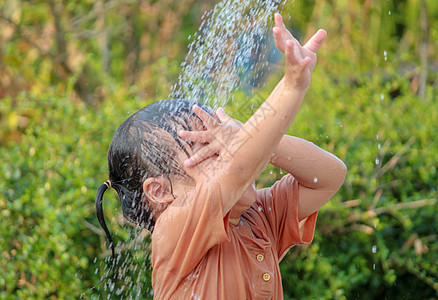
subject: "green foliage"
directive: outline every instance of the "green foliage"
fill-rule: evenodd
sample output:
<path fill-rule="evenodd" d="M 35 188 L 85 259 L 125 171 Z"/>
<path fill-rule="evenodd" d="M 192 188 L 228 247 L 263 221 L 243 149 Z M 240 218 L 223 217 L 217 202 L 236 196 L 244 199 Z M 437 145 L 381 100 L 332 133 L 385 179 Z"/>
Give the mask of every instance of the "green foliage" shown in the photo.
<path fill-rule="evenodd" d="M 337 78 L 338 84 L 320 68 L 316 73 L 306 101 L 289 133 L 304 137 L 337 155 L 347 164 L 349 170 L 343 187 L 327 205 L 321 210 L 314 242 L 307 247 L 293 249 L 281 264 L 286 294 L 290 298 L 311 299 L 363 299 L 388 298 L 428 299 L 438 296 L 437 249 L 437 181 L 438 143 L 434 137 L 435 133 L 434 121 L 438 116 L 438 108 L 433 87 L 429 87 L 427 97 L 420 99 L 410 91 L 408 79 L 397 74 L 389 65 L 384 71 L 376 72 L 372 75 L 344 74 Z M 353 77 L 357 77 L 356 81 L 347 81 Z"/>
<path fill-rule="evenodd" d="M 33 113 L 20 142 L 9 145 L 1 148 L 1 172 L 4 176 L 0 182 L 1 193 L 0 198 L 2 219 L 7 221 L 0 224 L 0 231 L 2 235 L 0 268 L 6 271 L 0 279 L 0 298 L 10 299 L 14 294 L 17 299 L 42 298 L 53 296 L 57 298 L 76 298 L 99 281 L 104 272 L 106 265 L 101 255 L 106 249 L 104 236 L 97 224 L 94 212 L 94 200 L 96 189 L 106 178 L 107 171 L 106 160 L 106 152 L 111 138 L 119 124 L 142 105 L 140 101 L 119 101 L 102 107 L 98 112 L 82 103 L 78 103 L 50 94 L 34 95 L 22 94 L 13 101 L 9 99 L 3 99 L 3 112 L 13 111 L 19 114 L 24 111 Z M 125 251 L 120 261 L 124 262 L 125 284 L 128 279 L 150 282 L 150 271 L 144 270 L 131 276 L 129 272 L 136 264 L 133 260 L 138 260 L 138 265 L 148 265 L 148 253 L 137 247 Z M 115 222 L 111 230 L 118 233 L 118 241 L 131 240 L 134 233 L 122 228 Z M 115 216 L 112 212 L 118 204 L 115 195 L 107 195 L 108 201 L 107 216 Z M 137 239 L 137 243 L 146 247 L 147 239 Z M 151 291 L 143 286 L 140 294 L 147 295 Z"/>
<path fill-rule="evenodd" d="M 0 42 L 2 46 L 0 70 L 0 225 L 0 299 L 76 299 L 99 281 L 108 269 L 110 262 L 106 239 L 95 217 L 94 200 L 97 187 L 107 179 L 106 151 L 116 128 L 131 114 L 149 103 L 166 97 L 188 42 L 187 38 L 197 26 L 203 6 L 193 1 L 111 1 L 104 8 L 104 21 L 98 15 L 100 1 L 41 1 L 23 2 L 12 0 L 0 3 Z M 301 38 L 319 26 L 329 30 L 329 37 L 319 53 L 319 61 L 305 102 L 289 133 L 309 140 L 340 157 L 347 165 L 349 170 L 344 186 L 320 212 L 314 242 L 308 246 L 293 248 L 281 263 L 285 298 L 316 299 L 363 299 L 386 298 L 430 299 L 438 297 L 437 179 L 438 143 L 435 135 L 438 110 L 436 77 L 438 5 L 436 1 L 338 1 L 304 0 L 285 4 L 286 24 Z M 105 193 L 105 215 L 116 242 L 117 262 L 114 274 L 106 283 L 87 293 L 83 298 L 151 298 L 149 236 L 127 225 L 120 214 L 120 205 L 114 191 Z M 267 77 L 266 86 L 250 98 L 241 90 L 226 110 L 242 121 L 246 120 L 266 97 L 281 75 L 282 65 Z M 258 179 L 259 187 L 269 185 L 283 175 L 281 170 L 269 167 Z M 426 35 L 418 22 L 424 2 L 427 8 L 428 31 Z M 428 65 L 424 66 L 424 52 L 417 46 L 427 38 Z M 64 33 L 66 49 L 56 37 L 55 31 Z M 418 96 L 422 80 L 425 84 L 424 96 Z M 55 28 L 57 18 L 62 26 Z M 420 73 L 427 70 L 425 79 Z"/>

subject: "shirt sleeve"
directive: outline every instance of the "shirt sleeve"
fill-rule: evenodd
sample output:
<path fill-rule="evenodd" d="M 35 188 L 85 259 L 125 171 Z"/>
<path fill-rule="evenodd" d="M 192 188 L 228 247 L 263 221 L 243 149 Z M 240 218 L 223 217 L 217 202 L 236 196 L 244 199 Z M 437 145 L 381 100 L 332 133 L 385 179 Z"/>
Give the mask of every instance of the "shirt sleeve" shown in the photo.
<path fill-rule="evenodd" d="M 301 245 L 310 243 L 313 239 L 316 221 L 318 212 L 314 213 L 299 223 L 298 217 L 299 191 L 300 186 L 297 180 L 292 175 L 287 174 L 270 188 L 260 190 L 258 194 L 258 199 L 264 208 L 264 212 L 273 235 L 274 242 L 277 246 L 277 253 L 280 260 L 290 248 L 295 245 Z"/>
<path fill-rule="evenodd" d="M 220 188 L 218 184 L 211 184 L 204 182 L 195 188 L 194 193 L 182 199 L 175 200 L 161 215 L 156 222 L 154 231 L 152 235 L 152 264 L 153 268 L 160 271 L 160 280 L 174 280 L 179 281 L 191 273 L 201 260 L 213 246 L 223 243 L 228 241 L 228 223 L 229 213 L 224 217 L 222 205 Z"/>

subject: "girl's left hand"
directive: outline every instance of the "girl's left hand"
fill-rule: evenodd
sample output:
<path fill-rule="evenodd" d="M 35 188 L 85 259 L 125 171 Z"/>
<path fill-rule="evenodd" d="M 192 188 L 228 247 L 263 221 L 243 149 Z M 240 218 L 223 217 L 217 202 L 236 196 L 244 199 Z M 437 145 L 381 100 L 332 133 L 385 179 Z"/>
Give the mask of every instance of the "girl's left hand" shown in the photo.
<path fill-rule="evenodd" d="M 309 66 L 310 71 L 312 72 L 316 66 L 317 58 L 316 53 L 319 48 L 325 39 L 327 35 L 326 31 L 322 29 L 318 30 L 309 40 L 303 47 L 299 42 L 287 29 L 280 14 L 276 13 L 274 17 L 275 25 L 273 29 L 274 38 L 275 44 L 279 51 L 286 53 L 286 45 L 288 40 L 293 40 L 297 45 L 302 57 L 309 57 L 311 60 Z"/>

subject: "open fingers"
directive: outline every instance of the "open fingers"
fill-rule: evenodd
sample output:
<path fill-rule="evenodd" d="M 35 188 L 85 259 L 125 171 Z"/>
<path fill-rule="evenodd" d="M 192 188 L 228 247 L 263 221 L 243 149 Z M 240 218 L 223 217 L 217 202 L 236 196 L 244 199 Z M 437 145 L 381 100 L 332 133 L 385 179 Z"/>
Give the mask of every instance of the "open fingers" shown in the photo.
<path fill-rule="evenodd" d="M 285 53 L 286 42 L 291 39 L 294 40 L 299 44 L 298 40 L 288 31 L 283 21 L 283 20 L 282 16 L 278 13 L 276 13 L 274 17 L 275 27 L 273 29 L 274 40 L 277 47 L 281 52 Z"/>
<path fill-rule="evenodd" d="M 244 124 L 241 122 L 231 117 L 227 114 L 225 112 L 221 106 L 216 112 L 216 114 L 220 122 L 223 123 L 233 124 L 242 126 Z"/>
<path fill-rule="evenodd" d="M 317 53 L 316 52 L 324 41 L 327 36 L 327 32 L 325 30 L 321 29 L 319 29 L 309 40 L 304 46 L 306 48 L 315 53 Z"/>
<path fill-rule="evenodd" d="M 274 41 L 279 51 L 280 51 L 284 53 L 285 51 L 285 44 L 286 40 L 291 38 L 291 37 L 285 26 L 283 22 L 282 17 L 278 12 L 274 16 L 274 22 L 276 27 L 273 28 Z"/>
<path fill-rule="evenodd" d="M 285 50 L 285 42 L 282 38 L 281 33 L 281 29 L 278 27 L 274 27 L 273 30 L 273 32 L 275 44 L 279 51 L 283 52 L 284 54 Z"/>
<path fill-rule="evenodd" d="M 221 107 L 217 109 L 216 114 L 218 118 L 221 123 L 226 123 L 232 121 L 233 121 L 233 119 L 225 113 L 225 112 L 222 107 Z"/>
<path fill-rule="evenodd" d="M 277 13 L 276 12 L 274 16 L 274 20 L 275 26 L 276 26 L 282 29 L 286 29 L 285 25 L 284 24 L 283 19 L 281 15 L 282 14 Z"/>
<path fill-rule="evenodd" d="M 288 40 L 286 43 L 286 50 L 285 54 L 287 59 L 290 64 L 294 65 L 298 65 L 303 58 L 300 51 L 299 50 L 297 44 L 292 40 Z"/>
<path fill-rule="evenodd" d="M 189 158 L 184 161 L 185 166 L 188 167 L 192 167 L 213 156 L 217 153 L 219 152 L 219 147 L 216 143 L 212 143 L 205 146 L 200 149 Z"/>
<path fill-rule="evenodd" d="M 200 107 L 196 105 L 194 105 L 192 109 L 193 109 L 193 111 L 201 120 L 207 129 L 210 130 L 215 128 L 217 124 L 216 120 L 209 114 Z"/>
<path fill-rule="evenodd" d="M 311 62 L 311 58 L 307 56 L 300 62 L 299 67 L 301 69 L 301 73 L 302 72 L 309 66 Z"/>
<path fill-rule="evenodd" d="M 178 132 L 179 136 L 184 139 L 190 141 L 197 143 L 210 143 L 213 139 L 213 137 L 210 131 L 191 131 L 181 130 L 179 131 Z"/>

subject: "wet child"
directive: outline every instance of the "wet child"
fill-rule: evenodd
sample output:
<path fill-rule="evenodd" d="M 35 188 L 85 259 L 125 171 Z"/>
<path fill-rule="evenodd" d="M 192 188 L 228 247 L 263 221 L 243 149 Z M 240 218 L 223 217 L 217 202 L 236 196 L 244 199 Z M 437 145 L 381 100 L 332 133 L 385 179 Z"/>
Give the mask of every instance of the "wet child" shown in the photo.
<path fill-rule="evenodd" d="M 100 187 L 96 199 L 96 207 L 99 221 L 110 239 L 113 251 L 114 247 L 102 214 L 102 198 L 106 188 L 113 187 L 120 197 L 123 213 L 128 220 L 152 231 L 152 283 L 155 299 L 283 299 L 279 262 L 291 247 L 312 242 L 318 209 L 333 196 L 343 183 L 346 172 L 345 164 L 336 157 L 307 141 L 284 134 L 298 112 L 311 81 L 311 75 L 316 63 L 316 52 L 326 37 L 326 31 L 320 30 L 303 46 L 287 31 L 280 15 L 276 13 L 273 31 L 276 47 L 284 53 L 286 68 L 284 76 L 270 95 L 249 120 L 243 124 L 226 115 L 222 108 L 215 111 L 208 107 L 185 100 L 166 100 L 147 106 L 133 115 L 120 126 L 112 140 L 108 152 L 109 180 Z M 269 163 L 289 172 L 271 187 L 256 190 L 254 182 Z"/>

